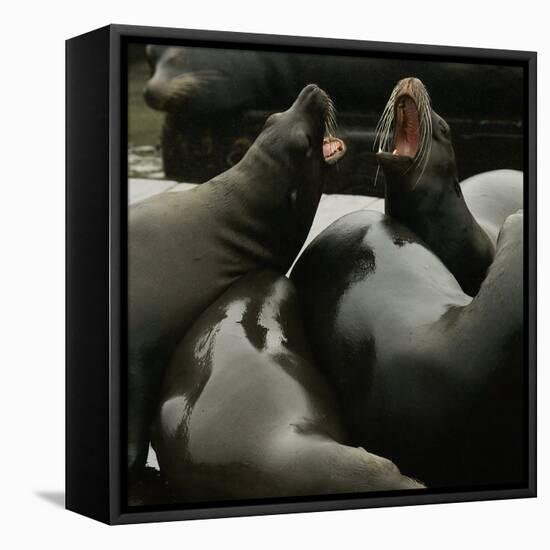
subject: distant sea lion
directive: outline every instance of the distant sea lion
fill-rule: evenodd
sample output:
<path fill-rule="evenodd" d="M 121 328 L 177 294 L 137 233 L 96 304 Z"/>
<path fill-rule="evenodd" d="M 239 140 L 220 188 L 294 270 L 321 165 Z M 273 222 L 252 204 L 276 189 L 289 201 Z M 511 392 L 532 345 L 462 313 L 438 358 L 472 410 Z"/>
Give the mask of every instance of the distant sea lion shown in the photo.
<path fill-rule="evenodd" d="M 268 101 L 261 101 L 262 108 L 280 108 L 292 101 L 296 95 L 309 81 L 298 87 L 288 70 L 288 58 L 275 53 L 232 49 L 159 46 L 150 44 L 146 48 L 146 55 L 151 68 L 151 76 L 144 87 L 144 99 L 152 109 L 168 112 L 177 112 L 189 119 L 212 116 L 216 118 L 229 112 L 234 112 L 257 105 L 258 98 L 272 98 Z M 284 76 L 281 80 L 274 79 L 273 75 Z M 278 96 L 276 92 L 283 92 L 283 97 Z"/>
<path fill-rule="evenodd" d="M 171 489 L 184 501 L 280 497 L 422 488 L 421 484 L 402 475 L 392 462 L 361 449 L 344 445 L 345 437 L 329 387 L 312 362 L 305 339 L 295 287 L 287 278 L 268 270 L 249 274 L 243 277 L 208 308 L 191 327 L 174 354 L 165 376 L 159 410 L 153 433 L 153 443 L 162 473 L 169 481 Z"/>
<path fill-rule="evenodd" d="M 454 275 L 465 292 L 473 296 L 478 290 L 494 257 L 494 241 L 482 226 L 481 220 L 474 217 L 468 207 L 459 183 L 449 124 L 431 108 L 430 98 L 422 82 L 416 78 L 407 78 L 398 82 L 391 95 L 378 126 L 380 152 L 376 155 L 385 175 L 385 212 L 414 231 L 442 260 Z M 503 200 L 493 202 L 492 208 L 496 209 L 501 220 L 522 207 L 522 178 L 519 173 L 511 184 L 508 180 L 505 193 L 492 181 L 490 192 Z M 491 207 L 488 203 L 482 211 L 489 216 Z"/>
<path fill-rule="evenodd" d="M 262 132 L 245 156 L 236 166 L 197 188 L 183 193 L 163 193 L 129 207 L 129 355 L 128 378 L 128 465 L 131 472 L 140 471 L 146 459 L 150 425 L 164 368 L 173 350 L 191 324 L 203 310 L 240 277 L 253 270 L 269 267 L 282 273 L 287 271 L 304 242 L 316 211 L 328 165 L 340 156 L 345 148 L 342 141 L 324 134 L 334 126 L 334 108 L 326 93 L 313 84 L 305 87 L 288 111 L 270 116 Z"/>
<path fill-rule="evenodd" d="M 450 272 L 414 233 L 390 217 L 374 211 L 364 210 L 347 215 L 335 222 L 314 240 L 299 259 L 291 275 L 297 287 L 304 313 L 304 323 L 315 358 L 338 395 L 352 432 L 352 442 L 394 461 L 404 473 L 422 480 L 429 487 L 467 487 L 483 485 L 521 483 L 525 474 L 524 443 L 526 434 L 523 321 L 523 212 L 508 217 L 499 235 L 495 259 L 476 297 L 472 298 L 463 292 Z"/>

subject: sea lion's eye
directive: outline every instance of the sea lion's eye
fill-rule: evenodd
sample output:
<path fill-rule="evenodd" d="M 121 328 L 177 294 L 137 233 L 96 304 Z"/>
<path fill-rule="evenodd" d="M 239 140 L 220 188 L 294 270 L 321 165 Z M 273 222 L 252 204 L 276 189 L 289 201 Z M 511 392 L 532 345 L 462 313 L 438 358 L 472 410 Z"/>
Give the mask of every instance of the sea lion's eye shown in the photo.
<path fill-rule="evenodd" d="M 455 192 L 459 198 L 463 196 L 460 184 L 458 178 L 455 178 L 454 182 L 454 186 Z"/>
<path fill-rule="evenodd" d="M 301 128 L 297 128 L 292 131 L 291 139 L 291 146 L 295 153 L 299 155 L 305 155 L 306 157 L 310 157 L 312 152 L 312 142 L 311 137 L 308 132 Z"/>
<path fill-rule="evenodd" d="M 449 133 L 449 129 L 446 125 L 442 124 L 440 124 L 440 131 L 442 135 L 446 137 Z"/>

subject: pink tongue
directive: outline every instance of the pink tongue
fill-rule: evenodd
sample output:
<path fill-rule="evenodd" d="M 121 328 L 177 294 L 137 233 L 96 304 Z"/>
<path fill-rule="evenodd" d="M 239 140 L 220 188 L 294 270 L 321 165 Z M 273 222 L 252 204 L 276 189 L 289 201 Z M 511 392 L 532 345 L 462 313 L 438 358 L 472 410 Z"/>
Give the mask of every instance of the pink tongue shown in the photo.
<path fill-rule="evenodd" d="M 414 157 L 416 154 L 417 149 L 417 145 L 413 142 L 406 141 L 400 143 L 400 147 L 398 149 L 398 154 L 404 156 Z"/>
<path fill-rule="evenodd" d="M 418 113 L 415 105 L 411 98 L 404 98 L 405 105 L 402 111 L 402 129 L 400 133 L 399 141 L 396 148 L 398 155 L 413 157 L 416 155 L 419 143 L 419 128 Z"/>

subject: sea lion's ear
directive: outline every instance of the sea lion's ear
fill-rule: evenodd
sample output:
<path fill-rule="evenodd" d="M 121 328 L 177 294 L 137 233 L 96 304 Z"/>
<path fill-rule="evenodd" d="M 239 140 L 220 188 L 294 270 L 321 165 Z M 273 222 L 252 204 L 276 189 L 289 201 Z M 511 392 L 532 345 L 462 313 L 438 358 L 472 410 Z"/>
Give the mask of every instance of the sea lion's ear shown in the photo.
<path fill-rule="evenodd" d="M 297 198 L 298 192 L 296 188 L 293 188 L 290 194 L 290 205 L 293 211 L 294 210 L 295 211 L 297 207 Z"/>

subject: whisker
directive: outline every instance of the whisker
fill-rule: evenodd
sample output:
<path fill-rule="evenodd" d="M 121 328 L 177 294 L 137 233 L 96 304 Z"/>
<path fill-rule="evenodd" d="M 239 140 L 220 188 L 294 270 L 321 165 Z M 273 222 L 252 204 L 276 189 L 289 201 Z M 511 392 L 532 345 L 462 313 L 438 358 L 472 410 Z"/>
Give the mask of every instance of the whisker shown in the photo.
<path fill-rule="evenodd" d="M 213 70 L 198 70 L 196 71 L 184 71 L 177 75 L 171 78 L 172 81 L 184 80 L 202 78 L 213 80 L 220 80 L 228 78 L 219 71 Z"/>
<path fill-rule="evenodd" d="M 377 166 L 374 182 L 374 183 L 375 188 L 377 183 L 380 167 L 380 165 L 377 165 Z"/>
<path fill-rule="evenodd" d="M 332 98 L 325 93 L 326 108 L 325 115 L 325 132 L 330 138 L 336 134 L 337 126 L 336 108 L 335 107 Z"/>
<path fill-rule="evenodd" d="M 177 99 L 183 99 L 192 92 L 197 91 L 200 87 L 216 81 L 224 80 L 226 77 L 221 74 L 220 72 L 211 70 L 201 70 L 203 71 L 184 72 L 171 79 L 169 85 L 169 95 Z"/>

